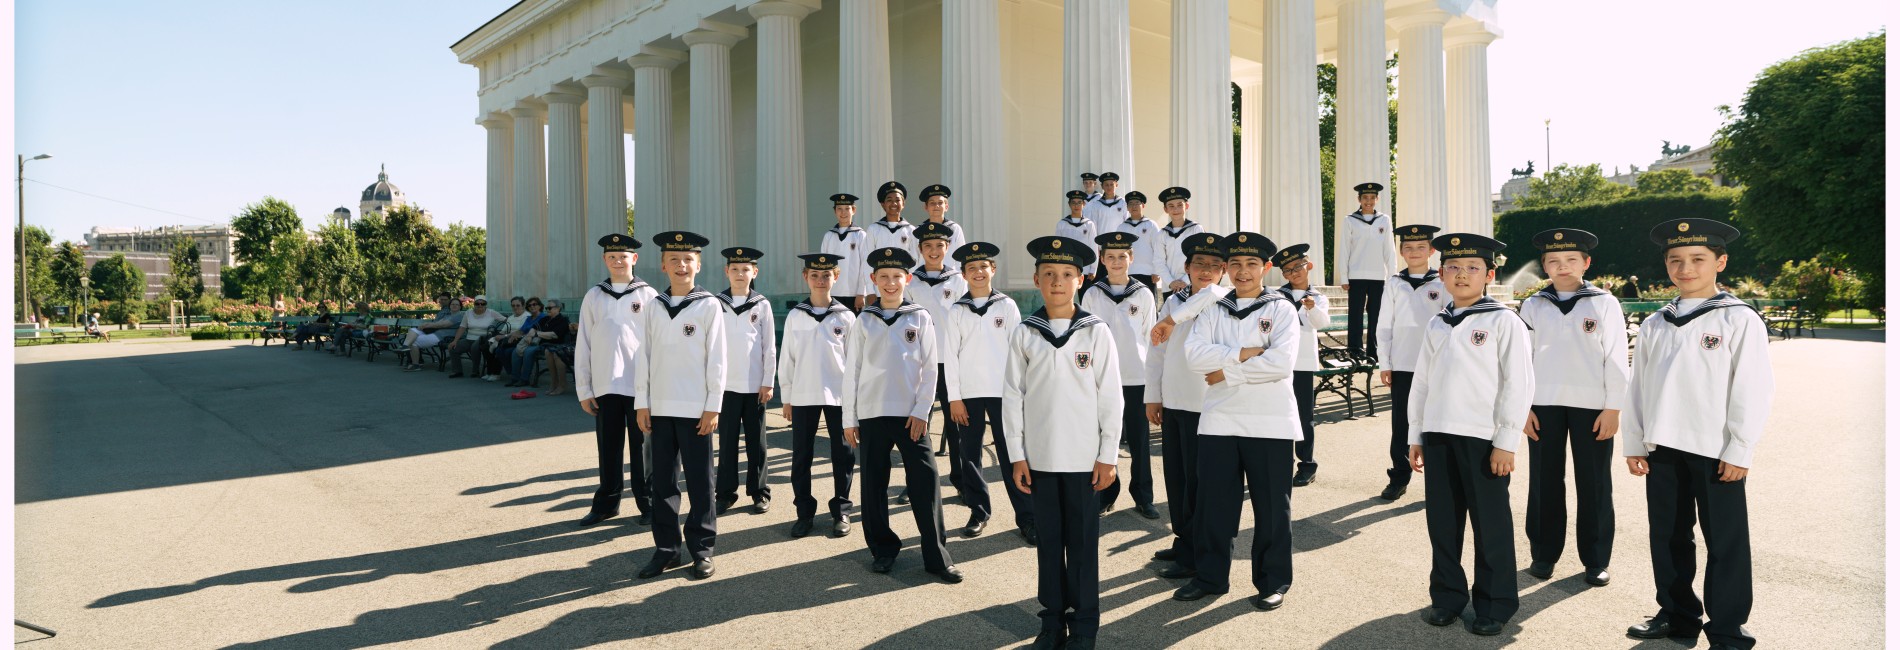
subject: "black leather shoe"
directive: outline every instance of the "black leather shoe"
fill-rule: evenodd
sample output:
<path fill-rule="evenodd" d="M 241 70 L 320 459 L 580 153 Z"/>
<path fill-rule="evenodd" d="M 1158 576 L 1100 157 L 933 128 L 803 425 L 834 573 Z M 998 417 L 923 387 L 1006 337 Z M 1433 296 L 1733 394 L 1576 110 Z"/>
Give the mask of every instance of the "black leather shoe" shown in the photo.
<path fill-rule="evenodd" d="M 1189 585 L 1182 587 L 1174 592 L 1172 598 L 1177 601 L 1196 601 L 1215 594 L 1191 583 Z"/>
<path fill-rule="evenodd" d="M 847 518 L 835 519 L 831 532 L 831 536 L 835 538 L 840 538 L 844 537 L 850 533 L 852 526 L 851 521 Z"/>
<path fill-rule="evenodd" d="M 639 579 L 649 579 L 657 576 L 668 570 L 682 566 L 678 556 L 667 560 L 663 560 L 656 558 L 650 562 L 638 572 Z"/>
<path fill-rule="evenodd" d="M 1039 540 L 1036 527 L 1032 524 L 1018 529 L 1019 534 L 1027 545 L 1031 547 L 1038 546 Z"/>
<path fill-rule="evenodd" d="M 1528 574 L 1539 579 L 1550 579 L 1554 571 L 1554 564 L 1550 562 L 1534 561 L 1524 571 Z"/>
<path fill-rule="evenodd" d="M 1176 564 L 1167 567 L 1157 572 L 1160 577 L 1166 579 L 1183 579 L 1192 578 L 1197 575 L 1197 570 Z"/>
<path fill-rule="evenodd" d="M 1036 638 L 1031 647 L 1034 650 L 1054 650 L 1064 647 L 1066 640 L 1064 631 L 1060 630 L 1043 630 Z"/>
<path fill-rule="evenodd" d="M 755 499 L 753 506 L 755 514 L 765 514 L 769 512 L 771 507 L 771 498 L 768 496 L 764 496 Z"/>
<path fill-rule="evenodd" d="M 1476 617 L 1469 630 L 1473 634 L 1483 636 L 1495 636 L 1501 633 L 1503 628 L 1502 622 L 1483 616 Z"/>
<path fill-rule="evenodd" d="M 697 580 L 701 580 L 713 577 L 715 570 L 713 563 L 710 559 L 703 559 L 695 562 L 692 568 L 691 575 L 692 579 Z"/>
<path fill-rule="evenodd" d="M 810 518 L 801 518 L 794 523 L 791 529 L 791 536 L 794 538 L 803 538 L 810 534 L 814 524 Z"/>
<path fill-rule="evenodd" d="M 974 519 L 967 525 L 962 533 L 963 538 L 976 538 L 984 531 L 988 522 L 988 518 L 982 519 Z"/>
<path fill-rule="evenodd" d="M 617 509 L 604 511 L 596 510 L 592 511 L 578 522 L 578 526 L 583 527 L 593 526 L 607 519 L 617 516 L 618 512 Z"/>
<path fill-rule="evenodd" d="M 735 505 L 737 501 L 737 497 L 719 497 L 716 502 L 716 514 L 723 515 Z"/>
<path fill-rule="evenodd" d="M 948 565 L 943 568 L 936 570 L 927 570 L 927 572 L 937 576 L 945 583 L 954 584 L 961 583 L 964 577 L 961 571 L 953 565 Z"/>
<path fill-rule="evenodd" d="M 911 502 L 908 487 L 895 498 L 895 503 L 899 505 L 906 505 Z"/>
<path fill-rule="evenodd" d="M 1599 568 L 1586 568 L 1584 575 L 1585 582 L 1594 586 L 1605 586 L 1609 584 L 1610 580 L 1610 575 L 1607 569 Z"/>
<path fill-rule="evenodd" d="M 1454 612 L 1450 610 L 1442 608 L 1433 607 L 1428 609 L 1424 612 L 1423 619 L 1429 624 L 1438 627 L 1447 626 L 1459 619 L 1459 612 Z"/>
<path fill-rule="evenodd" d="M 1151 504 L 1139 504 L 1136 509 L 1138 513 L 1146 519 L 1155 520 L 1160 518 L 1161 514 L 1157 508 Z"/>
<path fill-rule="evenodd" d="M 1396 501 L 1407 492 L 1407 486 L 1399 485 L 1389 485 L 1380 493 L 1379 498 L 1389 501 Z"/>
<path fill-rule="evenodd" d="M 651 517 L 650 513 L 642 512 L 636 518 L 636 524 L 642 526 L 649 526 L 651 523 Z"/>
<path fill-rule="evenodd" d="M 950 454 L 947 449 L 942 449 L 944 450 L 939 450 L 935 452 L 935 457 L 946 457 Z"/>
<path fill-rule="evenodd" d="M 1251 599 L 1252 604 L 1258 609 L 1264 611 L 1272 611 L 1281 607 L 1284 602 L 1284 594 L 1279 593 L 1257 595 Z"/>
<path fill-rule="evenodd" d="M 895 562 L 896 557 L 875 557 L 870 569 L 875 573 L 886 574 L 890 573 Z"/>
<path fill-rule="evenodd" d="M 1095 639 L 1092 637 L 1071 637 L 1062 647 L 1069 650 L 1093 650 L 1095 647 Z"/>
<path fill-rule="evenodd" d="M 1152 556 L 1152 560 L 1157 561 L 1175 561 L 1179 556 L 1175 549 L 1169 547 L 1155 552 Z"/>
<path fill-rule="evenodd" d="M 1628 637 L 1639 639 L 1683 638 L 1693 639 L 1699 636 L 1701 631 L 1699 627 L 1684 629 L 1675 627 L 1662 616 L 1647 618 L 1644 622 L 1628 627 L 1626 633 Z"/>
<path fill-rule="evenodd" d="M 1316 468 L 1301 468 L 1296 473 L 1292 481 L 1292 487 L 1302 487 L 1313 483 L 1316 478 Z"/>

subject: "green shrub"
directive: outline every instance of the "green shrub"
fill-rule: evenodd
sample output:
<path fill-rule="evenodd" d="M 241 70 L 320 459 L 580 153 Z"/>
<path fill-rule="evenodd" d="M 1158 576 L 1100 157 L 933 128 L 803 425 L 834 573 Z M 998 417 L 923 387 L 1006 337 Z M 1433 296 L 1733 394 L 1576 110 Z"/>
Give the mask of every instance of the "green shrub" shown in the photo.
<path fill-rule="evenodd" d="M 1530 238 L 1538 232 L 1557 227 L 1581 228 L 1597 235 L 1600 243 L 1592 253 L 1591 273 L 1625 278 L 1635 274 L 1641 282 L 1658 283 L 1669 288 L 1662 251 L 1649 240 L 1648 233 L 1657 224 L 1670 219 L 1686 217 L 1710 219 L 1730 223 L 1737 199 L 1733 191 L 1719 192 L 1636 196 L 1618 200 L 1515 210 L 1501 214 L 1496 218 L 1495 237 L 1507 245 L 1517 265 L 1534 264 L 1538 256 L 1530 252 Z M 1723 280 L 1745 276 L 1766 277 L 1773 274 L 1773 268 L 1761 268 L 1748 235 L 1728 247 L 1729 261 Z M 1500 277 L 1508 276 L 1514 268 L 1499 272 Z"/>

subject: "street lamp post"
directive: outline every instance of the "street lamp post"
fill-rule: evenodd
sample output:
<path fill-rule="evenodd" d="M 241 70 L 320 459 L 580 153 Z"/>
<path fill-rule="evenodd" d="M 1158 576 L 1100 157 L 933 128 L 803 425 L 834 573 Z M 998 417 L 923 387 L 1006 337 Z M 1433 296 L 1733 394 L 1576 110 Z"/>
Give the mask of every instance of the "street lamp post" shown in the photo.
<path fill-rule="evenodd" d="M 22 155 L 17 155 L 16 194 L 19 216 L 19 234 L 20 296 L 23 315 L 32 312 L 28 290 L 28 267 L 26 253 L 26 248 L 24 210 L 24 165 L 26 161 L 47 159 L 52 156 L 45 154 L 41 154 L 29 159 Z"/>
<path fill-rule="evenodd" d="M 79 280 L 82 286 L 82 308 L 79 322 L 83 324 L 86 320 L 90 313 L 89 309 L 90 283 L 90 279 L 88 275 L 82 275 Z"/>

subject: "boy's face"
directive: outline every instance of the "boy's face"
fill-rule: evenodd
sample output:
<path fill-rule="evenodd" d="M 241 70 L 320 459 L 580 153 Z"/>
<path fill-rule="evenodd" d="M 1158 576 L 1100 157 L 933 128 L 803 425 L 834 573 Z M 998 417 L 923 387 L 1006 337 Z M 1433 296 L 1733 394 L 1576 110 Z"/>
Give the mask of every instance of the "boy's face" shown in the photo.
<path fill-rule="evenodd" d="M 804 278 L 807 285 L 812 291 L 824 291 L 829 292 L 837 277 L 838 271 L 834 269 L 830 270 L 813 270 L 809 269 L 804 271 Z"/>
<path fill-rule="evenodd" d="M 663 272 L 673 279 L 690 283 L 699 271 L 701 267 L 698 253 L 687 251 L 667 251 L 662 254 L 661 264 Z"/>
<path fill-rule="evenodd" d="M 848 204 L 846 205 L 834 205 L 834 214 L 840 226 L 849 226 L 853 221 L 855 214 L 856 206 Z"/>
<path fill-rule="evenodd" d="M 1145 203 L 1138 201 L 1130 201 L 1126 203 L 1130 219 L 1141 219 L 1145 207 Z"/>
<path fill-rule="evenodd" d="M 911 279 L 910 273 L 902 269 L 888 268 L 875 269 L 871 276 L 872 281 L 882 297 L 891 298 L 900 298 Z"/>
<path fill-rule="evenodd" d="M 1112 274 L 1118 275 L 1126 273 L 1130 265 L 1132 258 L 1131 251 L 1127 249 L 1104 249 L 1100 257 L 1103 268 Z"/>
<path fill-rule="evenodd" d="M 1680 246 L 1667 250 L 1665 258 L 1665 264 L 1671 280 L 1683 294 L 1687 294 L 1705 291 L 1714 286 L 1718 274 L 1725 269 L 1728 258 L 1726 254 L 1718 256 L 1706 246 Z"/>
<path fill-rule="evenodd" d="M 1408 266 L 1416 266 L 1426 264 L 1434 251 L 1429 241 L 1408 241 L 1401 243 L 1399 251 L 1402 258 L 1408 262 Z"/>
<path fill-rule="evenodd" d="M 1083 188 L 1083 192 L 1092 194 L 1098 191 L 1099 187 L 1099 181 L 1092 179 L 1084 179 L 1082 183 Z"/>
<path fill-rule="evenodd" d="M 1543 269 L 1547 277 L 1554 281 L 1560 278 L 1571 280 L 1577 279 L 1590 267 L 1591 259 L 1585 254 L 1578 251 L 1561 251 L 1543 254 L 1541 260 Z"/>
<path fill-rule="evenodd" d="M 1104 180 L 1106 181 L 1101 181 L 1102 191 L 1105 195 L 1114 196 L 1118 190 L 1119 180 Z"/>
<path fill-rule="evenodd" d="M 925 211 L 928 216 L 933 219 L 938 220 L 942 219 L 947 212 L 948 206 L 948 198 L 941 196 L 933 196 L 925 202 Z"/>
<path fill-rule="evenodd" d="M 1071 214 L 1080 214 L 1086 202 L 1082 199 L 1069 199 L 1067 202 Z"/>
<path fill-rule="evenodd" d="M 742 283 L 748 286 L 756 279 L 758 272 L 756 264 L 750 263 L 728 263 L 725 267 L 725 274 L 729 281 L 736 286 Z"/>
<path fill-rule="evenodd" d="M 1282 275 L 1288 283 L 1298 288 L 1307 288 L 1309 270 L 1313 269 L 1313 263 L 1305 258 L 1288 263 L 1281 268 Z"/>
<path fill-rule="evenodd" d="M 905 199 L 903 194 L 898 192 L 893 192 L 888 194 L 880 202 L 881 207 L 883 208 L 887 216 L 900 214 L 905 206 Z"/>
<path fill-rule="evenodd" d="M 1165 213 L 1171 217 L 1179 217 L 1183 216 L 1187 209 L 1189 203 L 1184 199 L 1173 199 L 1164 203 L 1163 208 Z"/>
<path fill-rule="evenodd" d="M 978 260 L 964 264 L 962 270 L 967 281 L 972 285 L 987 286 L 993 276 L 995 269 L 994 261 L 988 260 Z"/>
<path fill-rule="evenodd" d="M 1376 211 L 1378 202 L 1379 195 L 1368 193 L 1359 195 L 1358 200 L 1361 214 L 1370 214 Z"/>
<path fill-rule="evenodd" d="M 1056 263 L 1045 263 L 1037 265 L 1034 281 L 1046 304 L 1072 304 L 1075 294 L 1081 287 L 1082 278 L 1081 269 L 1072 265 Z"/>
<path fill-rule="evenodd" d="M 1482 296 L 1486 287 L 1492 280 L 1494 272 L 1483 259 L 1467 257 L 1444 260 L 1440 269 L 1440 276 L 1454 300 L 1463 301 L 1472 300 Z"/>
<path fill-rule="evenodd" d="M 1190 258 L 1187 269 L 1193 286 L 1197 290 L 1214 284 L 1220 281 L 1226 270 L 1225 260 L 1215 256 L 1203 254 L 1197 254 Z"/>
<path fill-rule="evenodd" d="M 1269 266 L 1262 258 L 1251 256 L 1237 256 L 1226 259 L 1227 273 L 1232 279 L 1236 289 L 1250 291 L 1260 289 L 1262 279 Z"/>
<path fill-rule="evenodd" d="M 611 273 L 619 273 L 630 272 L 636 262 L 638 257 L 637 253 L 625 251 L 603 253 L 603 262 Z"/>
<path fill-rule="evenodd" d="M 948 248 L 948 241 L 941 239 L 932 239 L 919 242 L 919 250 L 927 262 L 934 266 L 941 264 Z"/>

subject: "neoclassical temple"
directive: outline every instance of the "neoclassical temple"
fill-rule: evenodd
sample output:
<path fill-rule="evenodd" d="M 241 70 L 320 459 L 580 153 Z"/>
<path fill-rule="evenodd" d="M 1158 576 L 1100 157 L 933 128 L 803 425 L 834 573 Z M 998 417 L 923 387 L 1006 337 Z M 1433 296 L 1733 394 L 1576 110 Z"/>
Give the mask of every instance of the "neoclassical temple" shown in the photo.
<path fill-rule="evenodd" d="M 1183 186 L 1194 192 L 1190 217 L 1216 231 L 1255 229 L 1282 243 L 1322 243 L 1322 212 L 1315 64 L 1338 64 L 1337 205 L 1351 209 L 1353 183 L 1390 178 L 1384 60 L 1398 52 L 1399 145 L 1396 220 L 1490 233 L 1487 47 L 1501 33 L 1491 0 L 522 0 L 451 46 L 460 61 L 479 69 L 477 122 L 487 130 L 488 293 L 578 296 L 601 275 L 595 238 L 625 228 L 625 205 L 633 201 L 640 237 L 679 227 L 705 233 L 716 247 L 745 244 L 765 249 L 761 289 L 774 294 L 799 290 L 794 253 L 816 250 L 821 232 L 835 223 L 826 197 L 841 190 L 861 196 L 861 223 L 882 214 L 870 199 L 879 183 L 895 178 L 915 190 L 936 182 L 952 187 L 951 214 L 970 234 L 1012 250 L 1050 231 L 1081 171 L 1117 171 L 1124 191 Z M 1242 142 L 1236 175 L 1229 84 L 1242 90 Z M 1005 264 L 1005 287 L 1028 287 L 1028 264 Z M 921 204 L 912 200 L 905 217 L 922 221 Z M 633 146 L 631 189 L 626 168 L 628 138 Z M 657 255 L 641 261 L 651 280 Z"/>

